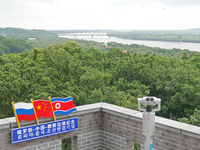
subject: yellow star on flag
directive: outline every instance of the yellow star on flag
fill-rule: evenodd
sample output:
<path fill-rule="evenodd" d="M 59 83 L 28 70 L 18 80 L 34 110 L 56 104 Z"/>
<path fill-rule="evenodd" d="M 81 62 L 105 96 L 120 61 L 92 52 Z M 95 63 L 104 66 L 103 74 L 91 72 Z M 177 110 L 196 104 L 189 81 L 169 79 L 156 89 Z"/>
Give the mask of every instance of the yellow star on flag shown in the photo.
<path fill-rule="evenodd" d="M 38 104 L 37 109 L 40 110 L 41 108 L 40 104 L 39 106 Z"/>
<path fill-rule="evenodd" d="M 52 110 L 50 101 L 42 100 L 37 100 L 33 102 L 35 110 L 35 114 L 37 115 L 37 119 L 38 118 L 42 117 L 49 118 L 53 116 L 53 108 Z"/>

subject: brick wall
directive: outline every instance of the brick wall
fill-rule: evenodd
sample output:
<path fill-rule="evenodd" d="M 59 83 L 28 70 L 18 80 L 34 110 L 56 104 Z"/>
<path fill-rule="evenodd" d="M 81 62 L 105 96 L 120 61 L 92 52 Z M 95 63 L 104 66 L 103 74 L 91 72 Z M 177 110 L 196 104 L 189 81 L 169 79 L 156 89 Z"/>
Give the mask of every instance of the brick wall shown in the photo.
<path fill-rule="evenodd" d="M 101 146 L 102 150 L 126 150 L 127 148 L 127 139 L 123 137 L 104 131 L 101 131 Z"/>
<path fill-rule="evenodd" d="M 200 127 L 194 126 L 176 121 L 171 120 L 160 117 L 155 117 L 155 127 L 156 125 L 155 136 L 153 140 L 153 148 L 156 150 L 200 150 Z M 120 135 L 127 139 L 138 143 L 143 144 L 142 125 L 142 113 L 137 111 L 127 109 L 112 105 L 112 107 L 111 108 L 110 104 L 105 104 L 102 108 L 102 129 L 108 132 L 110 132 L 114 134 Z"/>
<path fill-rule="evenodd" d="M 78 123 L 79 129 L 76 131 L 56 135 L 38 139 L 24 142 L 15 144 L 12 144 L 11 139 L 11 132 L 13 128 L 17 128 L 17 124 L 15 118 L 13 117 L 4 119 L 0 119 L 0 150 L 15 150 L 20 149 L 26 150 L 45 149 L 51 150 L 52 149 L 61 149 L 61 140 L 64 139 L 71 137 L 73 139 L 72 140 L 76 141 L 76 137 L 80 134 L 99 129 L 101 124 L 101 113 L 100 109 L 99 104 L 96 105 L 92 105 L 96 107 L 89 109 L 85 109 L 85 107 L 79 106 L 79 111 L 75 113 L 70 113 L 72 114 L 63 116 L 65 115 L 56 116 L 57 120 L 60 120 L 73 117 L 78 117 Z M 40 117 L 39 122 L 42 123 L 52 121 L 53 121 L 53 118 L 45 118 L 41 119 Z M 34 121 L 32 122 L 21 122 L 21 127 L 36 124 Z M 74 150 L 76 150 L 77 145 L 75 141 L 74 144 Z"/>
<path fill-rule="evenodd" d="M 82 134 L 78 135 L 78 141 L 77 139 L 78 145 L 78 150 L 99 150 L 101 148 L 100 141 L 100 137 L 101 135 L 100 130 L 93 130 L 95 131 L 84 133 L 86 134 Z"/>
<path fill-rule="evenodd" d="M 83 134 L 78 135 L 78 141 L 77 139 L 78 145 L 77 144 L 78 150 L 113 150 L 126 150 L 127 148 L 127 141 L 126 139 L 122 137 L 105 131 L 100 130 L 97 130 Z"/>
<path fill-rule="evenodd" d="M 133 147 L 133 142 L 143 144 L 142 125 L 142 113 L 140 112 L 105 103 L 96 103 L 98 104 L 93 104 L 81 106 L 76 107 L 78 111 L 65 116 L 56 116 L 57 120 L 65 119 L 72 117 L 78 117 L 79 130 L 71 132 L 52 136 L 34 140 L 20 143 L 16 144 L 11 144 L 11 129 L 16 128 L 17 124 L 14 117 L 2 119 L 0 119 L 0 150 L 33 149 L 61 149 L 61 139 L 72 137 L 72 150 L 76 150 L 93 149 L 92 145 L 92 144 L 96 144 L 93 146 L 97 146 L 96 149 L 109 149 L 109 148 L 113 150 L 117 148 L 124 150 L 124 149 L 131 150 Z M 200 127 L 198 127 L 159 117 L 155 117 L 156 124 L 156 128 L 153 146 L 154 149 L 163 150 L 200 150 Z M 20 126 L 26 126 L 35 124 L 35 122 L 22 122 Z M 51 119 L 39 119 L 40 123 L 51 121 L 53 121 L 52 117 Z M 80 141 L 84 139 L 83 134 L 87 137 L 84 141 Z M 86 145 L 86 147 L 80 147 Z M 88 147 L 89 143 L 91 146 Z M 121 144 L 124 143 L 125 145 Z"/>
<path fill-rule="evenodd" d="M 78 146 L 77 140 L 77 136 L 75 136 L 71 138 L 71 149 L 73 150 L 77 150 L 77 144 Z"/>
<path fill-rule="evenodd" d="M 61 140 L 56 140 L 58 141 L 52 141 L 47 143 L 39 144 L 41 145 L 36 145 L 28 147 L 21 149 L 19 150 L 61 150 Z"/>

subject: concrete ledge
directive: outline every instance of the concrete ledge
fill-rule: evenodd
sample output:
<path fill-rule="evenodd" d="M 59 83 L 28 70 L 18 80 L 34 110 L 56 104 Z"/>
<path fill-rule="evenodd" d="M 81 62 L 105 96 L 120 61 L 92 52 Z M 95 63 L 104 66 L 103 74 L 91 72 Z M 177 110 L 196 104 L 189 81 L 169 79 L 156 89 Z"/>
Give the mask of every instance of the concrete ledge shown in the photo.
<path fill-rule="evenodd" d="M 0 123 L 1 125 L 1 120 L 3 120 L 9 123 L 11 128 L 15 127 L 19 127 L 17 125 L 16 118 L 14 117 L 8 117 L 10 118 L 0 119 Z"/>
<path fill-rule="evenodd" d="M 73 112 L 68 115 L 68 117 L 77 117 L 75 116 L 91 113 L 96 112 L 100 112 L 101 111 L 102 103 L 94 103 L 96 104 L 91 104 L 79 106 L 76 107 L 77 111 L 78 112 Z"/>
<path fill-rule="evenodd" d="M 125 108 L 118 106 L 106 103 L 102 103 L 102 112 L 106 112 L 117 116 L 129 119 L 134 120 L 141 122 L 142 122 L 142 112 L 137 111 L 126 108 Z"/>
<path fill-rule="evenodd" d="M 156 127 L 157 127 L 171 131 L 178 133 L 181 133 L 183 128 L 187 127 L 189 125 L 184 123 L 183 123 L 168 119 L 160 117 L 155 116 L 157 117 L 155 117 Z"/>
<path fill-rule="evenodd" d="M 195 126 L 188 124 L 172 120 L 160 117 L 155 116 L 157 117 L 155 117 L 156 127 L 158 127 L 171 131 L 183 134 L 184 135 L 193 136 L 191 137 L 199 138 L 200 140 L 200 127 Z"/>
<path fill-rule="evenodd" d="M 192 137 L 200 139 L 200 127 L 189 125 L 188 127 L 183 129 L 182 132 L 183 136 L 184 135 L 192 136 Z"/>
<path fill-rule="evenodd" d="M 67 115 L 62 115 L 56 116 L 57 120 L 66 119 L 64 118 L 78 117 L 76 116 L 97 112 L 105 112 L 111 114 L 128 119 L 134 120 L 135 121 L 142 122 L 142 112 L 129 109 L 114 105 L 102 102 L 103 103 L 98 103 L 80 106 L 77 106 L 77 112 L 72 112 L 71 114 Z M 200 127 L 198 127 L 187 124 L 172 120 L 156 116 L 155 120 L 156 122 L 156 127 L 171 131 L 185 135 L 187 135 L 200 139 Z M 11 118 L 0 119 L 0 129 L 2 129 L 13 128 L 18 127 L 16 121 L 15 117 L 9 117 Z M 26 126 L 29 125 L 36 124 L 35 121 L 27 122 L 29 121 L 23 121 L 19 124 L 22 126 Z M 41 123 L 46 122 L 53 121 L 53 118 L 40 118 L 39 121 Z"/>
<path fill-rule="evenodd" d="M 156 126 L 157 127 L 171 131 L 185 135 L 188 135 L 193 137 L 198 138 L 200 139 L 200 127 L 195 126 L 188 124 L 176 121 L 164 118 L 156 116 L 155 118 Z M 114 105 L 113 105 L 106 103 L 102 103 L 102 112 L 106 112 L 111 114 L 137 121 L 142 122 L 142 112 L 129 109 Z"/>
<path fill-rule="evenodd" d="M 3 129 L 10 128 L 10 122 L 5 119 L 1 119 L 0 122 L 0 129 Z"/>
<path fill-rule="evenodd" d="M 133 116 L 138 117 L 137 113 L 138 114 L 141 114 L 141 112 L 137 111 L 122 107 L 106 103 L 102 103 L 102 112 L 103 110 L 107 110 L 112 111 L 117 113 L 115 115 L 119 114 L 123 114 L 127 116 Z"/>
<path fill-rule="evenodd" d="M 99 108 L 101 108 L 103 104 L 103 101 L 102 103 L 98 103 L 90 104 L 79 106 L 75 107 L 77 108 L 77 111 L 82 111 L 94 109 Z"/>

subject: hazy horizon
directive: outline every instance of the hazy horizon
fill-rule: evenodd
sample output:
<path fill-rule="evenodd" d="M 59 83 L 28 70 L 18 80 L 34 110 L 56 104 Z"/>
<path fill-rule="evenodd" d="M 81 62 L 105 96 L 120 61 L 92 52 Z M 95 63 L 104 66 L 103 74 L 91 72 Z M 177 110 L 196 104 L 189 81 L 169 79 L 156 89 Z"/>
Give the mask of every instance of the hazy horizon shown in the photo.
<path fill-rule="evenodd" d="M 55 29 L 50 30 L 45 30 L 47 31 L 63 31 L 61 30 L 65 31 L 69 30 L 67 31 L 74 31 L 72 30 L 76 31 L 80 30 L 81 31 L 96 31 L 94 30 L 99 31 L 180 31 L 195 30 L 200 30 L 200 28 L 190 28 L 188 29 L 176 29 L 178 30 L 174 29 L 169 30 L 171 29 L 162 29 L 164 30 L 158 29 L 148 29 L 150 30 L 146 29 L 59 29 L 53 30 Z M 3 29 L 8 28 L 24 29 L 27 30 L 44 30 L 46 29 L 37 29 L 33 28 L 33 29 L 26 28 L 10 27 L 0 27 L 1 28 Z"/>
<path fill-rule="evenodd" d="M 200 28 L 200 18 L 199 20 L 200 12 L 200 0 L 175 0 L 145 0 L 141 1 L 137 0 L 103 0 L 99 1 L 87 0 L 84 1 L 78 0 L 71 1 L 67 0 L 37 0 L 33 1 L 29 0 L 0 0 L 0 12 L 1 28 L 11 27 L 15 28 L 32 29 L 55 30 L 186 30 L 191 29 Z"/>

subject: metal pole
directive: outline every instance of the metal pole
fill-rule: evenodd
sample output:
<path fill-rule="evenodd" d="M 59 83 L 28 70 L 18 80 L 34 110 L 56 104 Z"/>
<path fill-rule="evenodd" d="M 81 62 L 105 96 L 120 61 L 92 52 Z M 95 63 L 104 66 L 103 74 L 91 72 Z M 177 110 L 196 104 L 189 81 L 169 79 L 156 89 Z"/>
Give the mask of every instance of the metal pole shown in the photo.
<path fill-rule="evenodd" d="M 144 150 L 152 150 L 153 148 L 153 137 L 155 133 L 155 114 L 156 113 L 152 112 L 152 108 L 151 107 L 147 107 L 145 112 L 143 112 L 143 118 L 142 133 L 143 134 L 145 138 L 144 143 Z"/>

